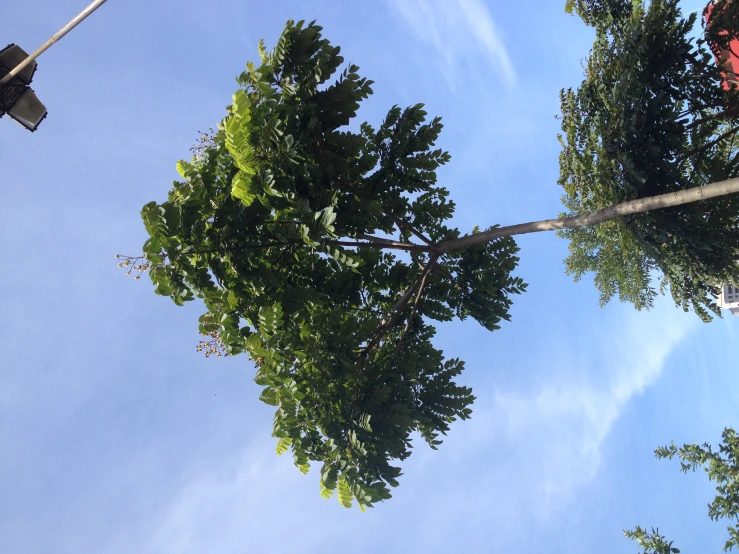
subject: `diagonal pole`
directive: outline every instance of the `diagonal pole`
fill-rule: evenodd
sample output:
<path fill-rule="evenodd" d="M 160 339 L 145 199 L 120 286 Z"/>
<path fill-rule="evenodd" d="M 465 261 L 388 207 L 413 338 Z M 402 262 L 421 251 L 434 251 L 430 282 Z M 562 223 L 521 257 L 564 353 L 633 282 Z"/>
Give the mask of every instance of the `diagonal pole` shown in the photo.
<path fill-rule="evenodd" d="M 739 177 L 727 180 L 674 192 L 627 201 L 588 213 L 568 217 L 531 222 L 496 228 L 450 240 L 435 245 L 434 252 L 442 254 L 463 249 L 473 245 L 484 244 L 498 238 L 545 231 L 570 229 L 598 224 L 629 215 L 667 208 L 726 195 L 739 193 Z"/>
<path fill-rule="evenodd" d="M 30 55 L 22 62 L 14 68 L 4 77 L 0 81 L 0 87 L 7 84 L 10 80 L 41 54 L 75 27 L 107 0 L 95 0 L 89 5 L 73 19 L 57 32 L 38 49 Z"/>

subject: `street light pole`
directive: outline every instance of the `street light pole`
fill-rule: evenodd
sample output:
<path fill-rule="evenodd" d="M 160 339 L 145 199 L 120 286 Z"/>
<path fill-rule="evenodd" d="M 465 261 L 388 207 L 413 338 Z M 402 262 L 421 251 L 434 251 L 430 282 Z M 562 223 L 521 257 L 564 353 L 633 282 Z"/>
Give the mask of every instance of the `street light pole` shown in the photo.
<path fill-rule="evenodd" d="M 23 70 L 26 66 L 32 62 L 41 54 L 75 27 L 107 0 L 95 0 L 89 5 L 73 19 L 56 33 L 39 48 L 14 68 L 0 80 L 0 87 L 7 84 L 13 77 Z"/>

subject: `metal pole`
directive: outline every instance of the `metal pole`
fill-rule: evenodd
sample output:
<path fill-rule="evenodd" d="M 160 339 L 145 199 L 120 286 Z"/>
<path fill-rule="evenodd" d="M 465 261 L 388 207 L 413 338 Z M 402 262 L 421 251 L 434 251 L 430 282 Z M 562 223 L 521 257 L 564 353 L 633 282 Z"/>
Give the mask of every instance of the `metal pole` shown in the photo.
<path fill-rule="evenodd" d="M 21 71 L 41 54 L 75 27 L 107 0 L 95 0 L 89 5 L 73 19 L 56 33 L 39 48 L 13 69 L 4 77 L 0 81 L 0 87 L 6 84 L 17 74 Z"/>

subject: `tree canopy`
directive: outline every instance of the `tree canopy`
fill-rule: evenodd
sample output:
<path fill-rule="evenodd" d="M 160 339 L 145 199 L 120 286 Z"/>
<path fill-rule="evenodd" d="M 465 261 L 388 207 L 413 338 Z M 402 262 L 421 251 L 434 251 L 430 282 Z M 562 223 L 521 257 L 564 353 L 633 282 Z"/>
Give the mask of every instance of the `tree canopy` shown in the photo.
<path fill-rule="evenodd" d="M 431 343 L 436 329 L 427 322 L 472 318 L 491 331 L 509 317 L 510 298 L 526 288 L 521 279 L 512 275 L 518 261 L 516 244 L 510 236 L 444 254 L 429 246 L 460 237 L 460 231 L 447 225 L 455 209 L 447 190 L 437 184 L 436 169 L 450 159 L 447 153 L 433 147 L 442 127 L 439 117 L 428 120 L 421 104 L 402 109 L 393 106 L 376 129 L 367 123 L 350 127 L 360 103 L 372 93 L 372 82 L 360 76 L 354 64 L 340 71 L 344 60 L 314 23 L 289 22 L 272 52 L 259 42 L 260 66 L 249 63 L 219 129 L 202 141 L 195 157 L 176 166 L 183 180 L 174 183 L 166 201 L 146 204 L 141 213 L 149 236 L 142 258 L 125 258 L 120 264 L 140 273 L 147 269 L 159 295 L 169 296 L 177 305 L 200 297 L 208 310 L 200 319 L 199 332 L 210 337 L 198 348 L 212 355 L 247 353 L 257 366 L 256 382 L 264 388 L 260 400 L 276 407 L 273 429 L 278 453 L 291 451 L 296 465 L 306 473 L 311 462 L 320 462 L 320 486 L 325 497 L 337 490 L 342 505 L 370 506 L 390 496 L 388 485 L 395 486 L 401 469 L 395 463 L 409 457 L 414 432 L 435 449 L 453 421 L 471 416 L 472 390 L 455 382 L 464 365 L 458 358 L 447 358 Z M 423 244 L 410 244 L 411 236 Z"/>
<path fill-rule="evenodd" d="M 713 8 L 711 23 L 699 39 L 692 36 L 698 15 L 683 16 L 676 0 L 570 0 L 566 7 L 595 29 L 596 37 L 585 67 L 585 78 L 577 90 L 568 89 L 561 92 L 562 127 L 559 183 L 564 189 L 563 202 L 568 216 L 591 212 L 619 202 L 698 187 L 739 176 L 736 134 L 739 129 L 739 99 L 736 90 L 723 91 L 721 70 L 711 53 L 737 34 L 739 4 L 719 0 Z M 686 310 L 693 309 L 704 321 L 719 312 L 714 299 L 723 283 L 739 281 L 739 198 L 735 195 L 626 217 L 598 225 L 560 231 L 570 242 L 570 254 L 566 261 L 566 270 L 578 280 L 587 273 L 595 271 L 595 283 L 604 304 L 616 296 L 640 309 L 652 306 L 656 293 L 651 279 L 660 274 L 662 291 L 669 290 L 676 304 Z"/>
<path fill-rule="evenodd" d="M 593 270 L 605 301 L 615 294 L 641 307 L 650 306 L 654 293 L 649 284 L 651 272 L 660 269 L 677 302 L 707 319 L 717 285 L 737 275 L 737 196 L 739 181 L 724 181 L 737 173 L 733 137 L 733 108 L 722 107 L 737 94 L 723 91 L 709 52 L 692 48 L 688 34 L 696 18 L 682 19 L 673 0 L 654 0 L 647 11 L 638 1 L 632 9 L 617 1 L 573 0 L 569 6 L 597 29 L 598 38 L 588 64 L 587 78 L 577 92 L 563 91 L 562 180 L 569 217 L 461 232 L 448 224 L 455 210 L 447 189 L 437 183 L 436 169 L 450 160 L 449 154 L 434 146 L 442 127 L 439 117 L 428 119 L 422 104 L 391 108 L 379 126 L 354 123 L 361 102 L 372 93 L 372 84 L 325 39 L 316 23 L 288 22 L 273 51 L 259 43 L 260 65 L 250 63 L 237 79 L 239 87 L 218 128 L 203 137 L 190 161 L 176 164 L 182 180 L 174 182 L 166 201 L 144 205 L 142 216 L 148 235 L 141 257 L 124 257 L 118 264 L 138 274 L 147 271 L 158 293 L 181 305 L 198 297 L 206 305 L 198 329 L 206 337 L 197 348 L 208 356 L 247 354 L 257 367 L 255 382 L 263 388 L 260 399 L 276 408 L 273 426 L 279 454 L 290 451 L 301 472 L 319 464 L 321 493 L 328 498 L 335 490 L 342 505 L 368 507 L 388 497 L 401 472 L 398 463 L 410 456 L 414 433 L 435 449 L 454 421 L 469 418 L 474 398 L 469 388 L 455 382 L 465 365 L 433 346 L 434 321 L 472 318 L 492 332 L 508 319 L 513 296 L 526 290 L 522 279 L 513 275 L 519 250 L 511 235 L 559 229 L 573 242 L 567 269 L 578 277 Z M 722 195 L 720 201 L 696 202 Z"/>

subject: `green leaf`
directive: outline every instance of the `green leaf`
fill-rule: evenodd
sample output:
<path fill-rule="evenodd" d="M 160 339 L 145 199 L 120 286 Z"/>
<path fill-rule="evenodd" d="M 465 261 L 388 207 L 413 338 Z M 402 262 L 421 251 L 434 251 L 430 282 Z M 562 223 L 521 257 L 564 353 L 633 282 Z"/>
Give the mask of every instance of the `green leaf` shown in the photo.
<path fill-rule="evenodd" d="M 346 508 L 352 508 L 352 500 L 353 496 L 350 489 L 345 477 L 343 473 L 339 478 L 338 483 L 338 499 L 341 505 Z"/>
<path fill-rule="evenodd" d="M 255 190 L 254 190 L 252 177 L 243 171 L 239 171 L 233 179 L 232 188 L 232 195 L 240 200 L 245 206 L 249 206 L 256 198 Z"/>
<path fill-rule="evenodd" d="M 277 392 L 274 388 L 270 387 L 266 387 L 260 395 L 260 401 L 261 401 L 269 405 L 276 406 L 280 403 L 277 398 Z M 278 442 L 278 450 L 280 448 Z"/>
<path fill-rule="evenodd" d="M 269 337 L 277 333 L 283 319 L 283 313 L 281 303 L 277 302 L 272 305 L 260 308 L 258 317 L 260 326 L 260 333 L 265 336 Z"/>
<path fill-rule="evenodd" d="M 185 179 L 189 179 L 191 175 L 196 171 L 192 164 L 190 164 L 182 160 L 181 160 L 176 163 L 176 168 L 181 177 Z"/>
<path fill-rule="evenodd" d="M 292 444 L 292 439 L 284 437 L 279 439 L 277 445 L 276 449 L 276 453 L 279 455 L 286 453 Z"/>

